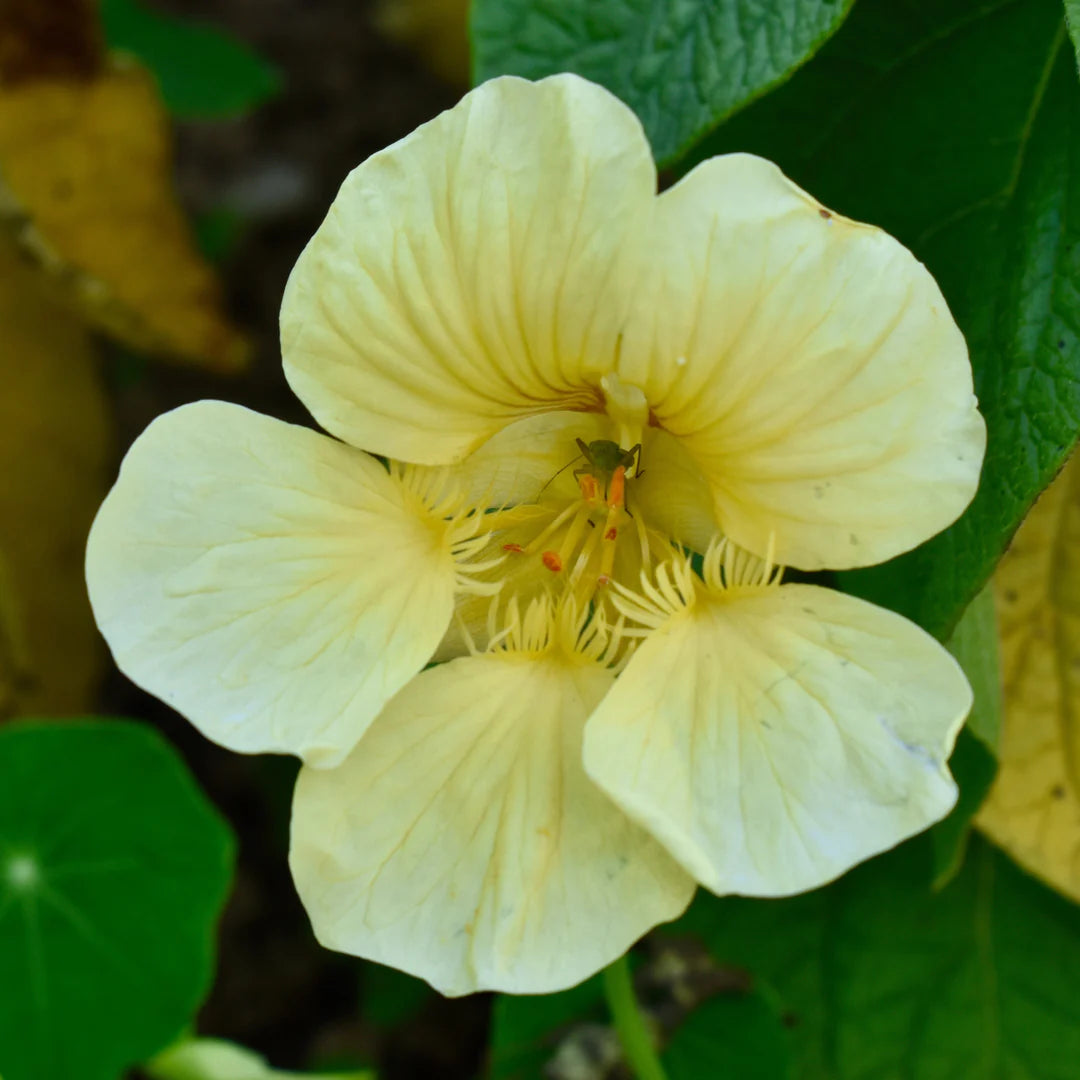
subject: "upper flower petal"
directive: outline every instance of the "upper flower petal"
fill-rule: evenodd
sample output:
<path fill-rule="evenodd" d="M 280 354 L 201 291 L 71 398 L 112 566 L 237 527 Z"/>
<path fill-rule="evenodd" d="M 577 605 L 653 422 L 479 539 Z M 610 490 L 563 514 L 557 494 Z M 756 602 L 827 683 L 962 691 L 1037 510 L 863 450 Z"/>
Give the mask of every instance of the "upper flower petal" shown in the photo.
<path fill-rule="evenodd" d="M 509 77 L 491 80 L 467 95 L 458 105 L 357 167 L 345 181 L 327 217 L 294 267 L 282 305 L 282 349 L 289 383 L 323 426 L 352 444 L 402 460 L 438 465 L 459 459 L 512 418 L 576 402 L 596 406 L 598 377 L 612 365 L 635 264 L 625 253 L 640 242 L 655 190 L 655 173 L 646 139 L 635 115 L 609 92 L 571 74 L 532 83 Z"/>
<path fill-rule="evenodd" d="M 777 896 L 815 887 L 939 820 L 953 805 L 957 791 L 945 764 L 972 700 L 968 683 L 952 657 L 922 630 L 896 614 L 842 594 L 812 586 L 790 585 L 722 596 L 702 595 L 693 607 L 672 617 L 644 641 L 585 729 L 586 771 L 633 817 L 650 829 L 703 885 L 718 893 Z"/>
<path fill-rule="evenodd" d="M 883 231 L 831 214 L 764 160 L 740 153 L 706 161 L 659 198 L 646 249 L 649 257 L 622 343 L 619 377 L 643 389 L 658 423 L 681 439 L 711 483 L 721 528 L 740 545 L 763 556 L 774 533 L 778 562 L 808 570 L 876 564 L 916 545 L 955 520 L 976 490 L 985 443 L 985 427 L 976 407 L 965 343 L 934 280 L 910 252 Z"/>
<path fill-rule="evenodd" d="M 489 653 L 459 659 L 421 674 L 392 701 L 345 763 L 333 771 L 302 770 L 294 799 L 291 863 L 297 887 L 320 941 L 331 948 L 376 960 L 421 976 L 449 996 L 487 988 L 517 993 L 549 992 L 570 986 L 617 958 L 647 929 L 682 912 L 694 891 L 693 882 L 645 831 L 637 827 L 587 779 L 581 764 L 581 732 L 587 716 L 612 683 L 612 674 L 601 666 L 548 655 Z"/>
<path fill-rule="evenodd" d="M 345 756 L 386 701 L 427 662 L 451 618 L 456 564 L 435 520 L 427 518 L 415 495 L 373 458 L 322 435 L 229 404 L 206 401 L 178 409 L 155 420 L 133 445 L 93 526 L 87 549 L 87 577 L 94 614 L 119 666 L 133 681 L 179 710 L 208 737 L 234 750 L 292 752 L 315 764 L 332 765 Z"/>

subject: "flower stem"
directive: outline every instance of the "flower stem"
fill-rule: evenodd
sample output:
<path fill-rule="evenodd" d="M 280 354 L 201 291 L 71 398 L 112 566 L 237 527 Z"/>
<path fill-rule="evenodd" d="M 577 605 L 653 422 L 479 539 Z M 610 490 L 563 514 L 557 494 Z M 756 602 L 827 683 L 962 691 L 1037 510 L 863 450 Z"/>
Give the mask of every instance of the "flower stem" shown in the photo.
<path fill-rule="evenodd" d="M 627 1061 L 638 1080 L 667 1080 L 635 995 L 627 956 L 624 955 L 606 968 L 603 973 L 605 996 Z"/>

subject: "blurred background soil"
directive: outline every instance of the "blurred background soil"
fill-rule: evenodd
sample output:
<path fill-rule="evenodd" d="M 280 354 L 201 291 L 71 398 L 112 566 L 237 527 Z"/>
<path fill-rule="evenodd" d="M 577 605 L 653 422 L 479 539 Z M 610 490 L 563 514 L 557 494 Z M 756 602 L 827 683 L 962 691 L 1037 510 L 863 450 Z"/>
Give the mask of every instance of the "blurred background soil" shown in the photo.
<path fill-rule="evenodd" d="M 281 370 L 277 326 L 279 304 L 289 271 L 350 168 L 456 101 L 461 89 L 439 80 L 416 57 L 381 34 L 367 0 L 155 0 L 154 7 L 224 28 L 259 51 L 282 75 L 282 90 L 274 100 L 242 119 L 177 125 L 177 185 L 181 200 L 194 219 L 227 219 L 231 238 L 220 264 L 231 315 L 255 340 L 255 357 L 248 372 L 227 379 L 192 369 L 145 364 L 114 349 L 106 369 L 115 413 L 117 462 L 128 445 L 156 415 L 186 402 L 208 397 L 227 399 L 290 421 L 311 423 L 298 401 L 290 394 Z M 208 794 L 230 821 L 240 842 L 237 882 L 220 931 L 218 979 L 198 1021 L 201 1033 L 237 1040 L 267 1056 L 277 1068 L 356 1062 L 378 1063 L 380 1080 L 473 1077 L 480 1073 L 489 1002 L 482 996 L 449 1002 L 316 944 L 292 886 L 286 863 L 288 806 L 295 767 L 289 759 L 243 757 L 215 747 L 154 698 L 144 695 L 113 669 L 103 689 L 99 712 L 151 720 L 180 749 Z"/>

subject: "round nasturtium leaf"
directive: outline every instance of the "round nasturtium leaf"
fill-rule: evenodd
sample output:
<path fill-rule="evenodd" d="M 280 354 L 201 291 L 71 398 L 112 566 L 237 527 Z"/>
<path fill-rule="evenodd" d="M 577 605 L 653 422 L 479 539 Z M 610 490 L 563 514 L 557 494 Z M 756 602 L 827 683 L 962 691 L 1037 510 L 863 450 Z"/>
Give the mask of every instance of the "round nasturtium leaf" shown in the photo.
<path fill-rule="evenodd" d="M 176 752 L 149 727 L 128 722 L 87 720 L 67 722 L 20 721 L 0 729 L 0 1074 L 6 1080 L 116 1080 L 125 1068 L 163 1049 L 187 1025 L 207 991 L 213 971 L 215 925 L 230 884 L 234 843 L 228 827 L 198 788 Z"/>

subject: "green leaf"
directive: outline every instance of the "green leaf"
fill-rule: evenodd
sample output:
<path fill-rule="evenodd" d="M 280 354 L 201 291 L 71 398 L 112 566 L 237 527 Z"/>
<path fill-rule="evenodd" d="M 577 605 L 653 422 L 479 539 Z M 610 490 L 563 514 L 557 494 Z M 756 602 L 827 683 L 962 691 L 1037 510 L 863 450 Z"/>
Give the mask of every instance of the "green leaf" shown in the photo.
<path fill-rule="evenodd" d="M 395 1027 L 418 1013 L 435 994 L 431 986 L 422 980 L 393 968 L 368 961 L 362 967 L 362 1014 L 365 1020 L 381 1028 Z"/>
<path fill-rule="evenodd" d="M 493 1006 L 490 1045 L 490 1080 L 545 1080 L 544 1068 L 554 1053 L 563 1030 L 573 1023 L 598 1017 L 608 1020 L 602 1007 L 604 999 L 601 976 L 594 976 L 578 986 L 556 994 L 519 996 L 497 995 Z"/>
<path fill-rule="evenodd" d="M 931 828 L 930 835 L 933 847 L 933 887 L 941 888 L 948 884 L 960 870 L 965 856 L 974 818 L 990 790 L 997 774 L 998 762 L 993 752 L 966 726 L 961 732 L 949 761 L 949 767 L 959 788 L 958 802 L 948 816 Z"/>
<path fill-rule="evenodd" d="M 0 1072 L 8 1080 L 115 1080 L 124 1068 L 162 1049 L 187 1025 L 209 987 L 214 967 L 214 928 L 231 879 L 233 841 L 228 828 L 197 787 L 176 752 L 149 727 L 118 721 L 17 722 L 0 729 Z"/>
<path fill-rule="evenodd" d="M 725 125 L 708 151 L 750 150 L 771 158 L 814 195 L 846 215 L 881 225 L 907 244 L 933 271 L 968 341 L 989 442 L 980 491 L 961 521 L 914 552 L 877 568 L 840 575 L 844 588 L 907 614 L 943 640 L 986 580 L 1024 513 L 1065 460 L 1080 430 L 1080 90 L 1058 0 L 861 0 L 837 36 L 788 85 Z"/>
<path fill-rule="evenodd" d="M 921 838 L 856 870 L 827 889 L 792 899 L 768 901 L 700 897 L 679 927 L 699 933 L 720 963 L 740 965 L 775 988 L 791 1015 L 791 1034 L 798 1052 L 797 1080 L 1074 1080 L 1080 1058 L 1080 909 L 1038 884 L 981 839 L 974 838 L 963 871 L 943 892 L 928 890 L 929 844 Z"/>
<path fill-rule="evenodd" d="M 276 95 L 281 85 L 279 73 L 247 45 L 210 26 L 190 22 L 152 10 L 136 0 L 101 0 L 101 11 L 107 42 L 111 48 L 133 53 L 156 75 L 165 104 L 175 116 L 187 119 L 210 119 L 226 117 L 246 112 Z"/>
<path fill-rule="evenodd" d="M 375 1080 L 375 1073 L 368 1071 L 353 1071 L 346 1073 L 306 1073 L 284 1072 L 271 1068 L 262 1057 L 247 1049 L 223 1040 L 213 1039 L 187 1039 L 159 1055 L 145 1065 L 144 1070 L 154 1080 Z"/>
<path fill-rule="evenodd" d="M 974 704 L 966 723 L 967 728 L 987 749 L 996 754 L 1001 738 L 1003 718 L 1003 691 L 1000 668 L 1000 644 L 993 586 L 988 584 L 979 594 L 963 614 L 946 646 L 960 664 L 968 678 L 974 694 Z"/>
<path fill-rule="evenodd" d="M 669 1080 L 715 1080 L 726 1076 L 740 1080 L 789 1080 L 793 1075 L 788 1033 L 775 1006 L 761 993 L 717 995 L 696 1008 L 675 1031 L 662 1058 Z"/>
<path fill-rule="evenodd" d="M 607 87 L 631 106 L 640 117 L 661 165 L 675 159 L 723 119 L 784 80 L 815 51 L 843 21 L 854 0 L 473 0 L 471 27 L 476 83 L 502 73 L 538 78 L 562 71 L 575 72 Z"/>
<path fill-rule="evenodd" d="M 1064 0 L 1065 10 L 1067 22 L 1077 55 L 1078 66 L 1080 63 L 1080 0 Z"/>
<path fill-rule="evenodd" d="M 1003 710 L 999 638 L 993 587 L 988 584 L 970 605 L 946 645 L 965 671 L 973 690 L 974 704 L 950 760 L 950 768 L 960 789 L 959 799 L 952 812 L 931 830 L 934 852 L 934 886 L 941 889 L 957 873 L 962 863 L 973 818 L 989 792 L 997 772 L 997 752 L 1001 737 Z"/>

